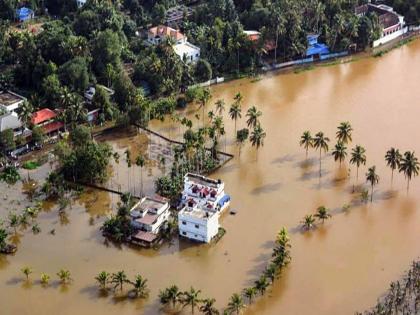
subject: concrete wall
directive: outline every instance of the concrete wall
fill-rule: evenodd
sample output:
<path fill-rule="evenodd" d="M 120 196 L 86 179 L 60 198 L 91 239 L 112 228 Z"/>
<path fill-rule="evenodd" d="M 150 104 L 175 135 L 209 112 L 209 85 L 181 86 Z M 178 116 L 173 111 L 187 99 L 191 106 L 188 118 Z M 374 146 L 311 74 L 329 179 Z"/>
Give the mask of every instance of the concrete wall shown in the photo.
<path fill-rule="evenodd" d="M 391 34 L 385 36 L 373 42 L 373 46 L 374 48 L 387 43 L 403 35 L 408 32 L 408 28 L 406 27 L 404 27 L 404 28 Z"/>

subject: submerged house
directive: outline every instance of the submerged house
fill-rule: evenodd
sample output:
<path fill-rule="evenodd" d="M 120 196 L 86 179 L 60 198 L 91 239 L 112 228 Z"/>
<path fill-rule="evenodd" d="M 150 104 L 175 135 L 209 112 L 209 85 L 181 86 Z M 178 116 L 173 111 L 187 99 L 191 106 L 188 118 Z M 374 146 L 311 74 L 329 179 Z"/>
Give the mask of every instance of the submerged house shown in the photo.
<path fill-rule="evenodd" d="M 180 236 L 191 239 L 196 241 L 209 243 L 218 233 L 220 228 L 219 221 L 219 215 L 230 205 L 230 196 L 224 193 L 224 183 L 220 180 L 211 179 L 200 175 L 188 173 L 184 178 L 184 188 L 182 196 L 182 202 L 183 208 L 178 214 L 178 224 Z"/>
<path fill-rule="evenodd" d="M 362 5 L 355 8 L 355 14 L 360 17 L 368 14 L 373 13 L 378 15 L 379 21 L 382 27 L 382 32 L 381 37 L 377 40 L 373 42 L 373 47 L 377 47 L 395 39 L 403 35 L 407 32 L 407 28 L 405 25 L 404 16 L 400 15 L 391 7 L 383 4 L 377 5 L 371 3 L 367 3 L 369 4 Z"/>
<path fill-rule="evenodd" d="M 159 233 L 166 225 L 170 216 L 170 206 L 167 200 L 159 198 L 144 197 L 130 210 L 131 224 L 136 231 L 132 238 L 133 243 L 147 247 L 153 244 L 159 237 Z"/>
<path fill-rule="evenodd" d="M 312 34 L 307 36 L 308 47 L 307 48 L 306 53 L 306 57 L 308 58 L 313 57 L 315 61 L 316 60 L 320 59 L 321 56 L 330 54 L 330 50 L 328 46 L 326 44 L 318 42 L 319 35 L 317 34 Z"/>

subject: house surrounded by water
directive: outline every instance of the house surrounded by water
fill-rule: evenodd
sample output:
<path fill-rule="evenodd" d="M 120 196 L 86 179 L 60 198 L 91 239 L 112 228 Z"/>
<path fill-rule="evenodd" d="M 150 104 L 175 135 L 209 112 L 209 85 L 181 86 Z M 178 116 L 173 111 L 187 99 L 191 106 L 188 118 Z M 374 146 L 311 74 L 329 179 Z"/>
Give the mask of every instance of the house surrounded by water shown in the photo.
<path fill-rule="evenodd" d="M 230 196 L 226 194 L 224 189 L 225 185 L 221 180 L 216 180 L 195 174 L 187 173 L 184 178 L 184 188 L 181 201 L 183 208 L 178 214 L 178 224 L 180 236 L 202 242 L 209 243 L 218 233 L 220 227 L 219 222 L 219 215 L 230 205 Z"/>
<path fill-rule="evenodd" d="M 170 206 L 167 200 L 162 198 L 143 197 L 138 203 L 134 205 L 130 211 L 131 223 L 132 226 L 136 231 L 132 237 L 132 241 L 141 245 L 149 246 L 157 240 L 161 231 L 166 225 L 170 216 Z"/>

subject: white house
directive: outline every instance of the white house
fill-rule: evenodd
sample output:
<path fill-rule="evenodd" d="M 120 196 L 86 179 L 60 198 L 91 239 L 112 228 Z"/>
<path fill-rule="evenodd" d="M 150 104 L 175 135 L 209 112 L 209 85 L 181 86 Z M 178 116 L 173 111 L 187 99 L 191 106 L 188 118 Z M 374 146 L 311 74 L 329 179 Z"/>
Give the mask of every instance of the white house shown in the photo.
<path fill-rule="evenodd" d="M 229 206 L 230 200 L 230 196 L 224 193 L 225 184 L 220 180 L 216 180 L 192 173 L 187 173 L 184 178 L 184 187 L 182 197 L 183 208 L 178 214 L 178 224 L 180 236 L 199 241 L 208 243 L 218 234 L 219 228 L 219 215 Z"/>
<path fill-rule="evenodd" d="M 214 212 L 223 212 L 228 206 L 230 202 L 230 196 L 226 194 L 224 189 L 225 187 L 224 183 L 220 180 L 216 180 L 200 175 L 189 173 L 187 173 L 184 178 L 184 187 L 182 195 L 182 203 L 190 206 L 198 205 L 202 208 Z"/>
<path fill-rule="evenodd" d="M 31 135 L 31 131 L 27 128 L 23 128 L 22 129 L 23 125 L 18 116 L 15 112 L 8 112 L 0 116 L 0 132 L 2 132 L 10 128 L 13 132 L 15 137 L 22 135 L 23 137 L 27 137 Z"/>
<path fill-rule="evenodd" d="M 152 243 L 158 236 L 158 234 L 170 217 L 169 204 L 166 200 L 162 199 L 148 197 L 144 197 L 130 210 L 131 224 L 138 232 L 133 236 L 133 240 L 143 243 Z"/>
<path fill-rule="evenodd" d="M 355 11 L 356 15 L 360 16 L 364 16 L 369 13 L 372 12 L 377 14 L 379 18 L 379 21 L 382 27 L 382 33 L 380 38 L 373 43 L 373 47 L 377 47 L 395 39 L 405 34 L 409 30 L 405 25 L 404 16 L 400 15 L 394 11 L 392 7 L 385 5 L 376 5 L 369 3 L 364 5 L 356 7 Z"/>
<path fill-rule="evenodd" d="M 187 37 L 179 31 L 167 26 L 160 25 L 152 28 L 148 30 L 147 38 L 146 42 L 151 45 L 157 45 L 168 39 L 172 41 L 174 50 L 177 55 L 184 61 L 188 63 L 192 62 L 196 62 L 200 57 L 200 48 L 192 44 L 187 41 Z"/>
<path fill-rule="evenodd" d="M 192 207 L 186 206 L 178 213 L 178 222 L 179 232 L 180 236 L 201 242 L 209 243 L 218 233 L 219 227 L 219 220 L 218 222 L 219 214 L 215 212 L 207 211 L 196 206 Z"/>
<path fill-rule="evenodd" d="M 7 112 L 11 112 L 16 110 L 23 104 L 26 99 L 26 98 L 11 91 L 3 91 L 1 92 L 0 93 L 0 109 L 1 109 Z"/>

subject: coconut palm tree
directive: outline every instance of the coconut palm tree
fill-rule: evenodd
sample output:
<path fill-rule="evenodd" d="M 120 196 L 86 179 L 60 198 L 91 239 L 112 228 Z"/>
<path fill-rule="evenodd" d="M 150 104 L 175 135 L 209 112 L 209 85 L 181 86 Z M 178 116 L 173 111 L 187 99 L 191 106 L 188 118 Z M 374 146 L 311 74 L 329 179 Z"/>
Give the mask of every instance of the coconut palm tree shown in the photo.
<path fill-rule="evenodd" d="M 122 292 L 124 283 L 128 283 L 129 281 L 127 276 L 125 272 L 124 271 L 120 271 L 116 273 L 113 273 L 111 276 L 111 283 L 115 284 L 114 285 L 114 290 L 118 287 L 120 288 L 120 292 L 121 290 Z"/>
<path fill-rule="evenodd" d="M 25 276 L 27 281 L 29 280 L 29 276 L 33 273 L 33 271 L 30 267 L 26 266 L 21 269 L 22 272 Z"/>
<path fill-rule="evenodd" d="M 390 167 L 392 171 L 391 176 L 391 185 L 392 187 L 393 179 L 393 175 L 395 170 L 399 168 L 402 157 L 398 149 L 392 148 L 386 152 L 385 159 L 388 167 Z"/>
<path fill-rule="evenodd" d="M 232 120 L 234 120 L 234 127 L 235 133 L 236 135 L 237 127 L 237 120 L 241 118 L 242 116 L 241 111 L 241 107 L 240 103 L 236 102 L 232 104 L 229 110 L 229 115 Z"/>
<path fill-rule="evenodd" d="M 256 147 L 257 153 L 257 160 L 258 158 L 258 149 L 264 145 L 264 140 L 266 136 L 266 134 L 259 124 L 254 128 L 254 129 L 251 134 L 250 139 L 251 144 Z"/>
<path fill-rule="evenodd" d="M 323 132 L 318 132 L 315 136 L 314 140 L 313 141 L 313 145 L 317 151 L 319 148 L 319 163 L 320 165 L 319 174 L 321 177 L 321 165 L 322 157 L 321 155 L 323 150 L 325 154 L 327 151 L 328 153 L 329 146 L 328 148 L 328 143 L 330 140 L 329 138 L 325 136 Z"/>
<path fill-rule="evenodd" d="M 229 302 L 228 305 L 228 310 L 231 313 L 235 312 L 238 315 L 245 307 L 245 305 L 241 296 L 240 294 L 234 293 L 231 297 Z"/>
<path fill-rule="evenodd" d="M 139 168 L 140 167 L 141 185 L 141 192 L 140 197 L 143 197 L 143 168 L 145 165 L 145 160 L 143 156 L 144 155 L 139 154 L 136 159 L 136 164 Z"/>
<path fill-rule="evenodd" d="M 217 115 L 222 115 L 225 109 L 225 101 L 222 99 L 218 99 L 220 100 L 217 100 L 215 104 L 216 106 L 216 112 L 219 114 Z"/>
<path fill-rule="evenodd" d="M 71 281 L 71 274 L 69 270 L 61 269 L 57 274 L 62 284 L 66 284 Z"/>
<path fill-rule="evenodd" d="M 236 142 L 238 146 L 239 152 L 239 157 L 241 154 L 241 149 L 243 145 L 244 145 L 248 138 L 249 134 L 249 130 L 247 128 L 243 128 L 245 129 L 238 130 L 236 136 Z"/>
<path fill-rule="evenodd" d="M 259 124 L 258 120 L 260 116 L 261 118 L 262 112 L 258 110 L 254 105 L 247 110 L 246 117 L 248 118 L 246 122 L 248 127 L 252 127 L 254 128 Z"/>
<path fill-rule="evenodd" d="M 21 106 L 20 109 L 20 113 L 19 111 L 18 116 L 22 123 L 22 130 L 24 130 L 28 125 L 32 116 L 34 109 L 31 103 L 25 100 Z"/>
<path fill-rule="evenodd" d="M 301 221 L 302 227 L 303 229 L 308 230 L 309 230 L 315 227 L 315 221 L 316 221 L 313 215 L 305 215 L 304 219 Z"/>
<path fill-rule="evenodd" d="M 331 218 L 331 214 L 329 214 L 329 210 L 324 206 L 321 206 L 317 208 L 317 213 L 314 215 L 317 219 L 322 221 L 323 224 L 324 222 L 324 221 L 330 218 Z"/>
<path fill-rule="evenodd" d="M 266 290 L 269 285 L 269 283 L 266 276 L 264 275 L 262 275 L 259 279 L 254 282 L 255 283 L 255 287 L 258 292 L 262 295 L 264 295 Z"/>
<path fill-rule="evenodd" d="M 420 167 L 419 168 L 419 163 L 417 157 L 416 157 L 414 152 L 406 151 L 408 152 L 405 152 L 403 157 L 401 160 L 399 168 L 399 172 L 403 172 L 404 174 L 407 179 L 407 194 L 409 190 L 409 185 L 412 178 L 418 176 Z"/>
<path fill-rule="evenodd" d="M 48 285 L 50 280 L 50 276 L 49 275 L 45 273 L 41 273 L 40 281 L 42 285 L 46 286 Z"/>
<path fill-rule="evenodd" d="M 204 126 L 205 109 L 206 105 L 211 98 L 211 93 L 209 89 L 206 88 L 201 91 L 203 92 L 199 94 L 198 99 L 199 106 L 202 110 L 202 118 L 203 128 Z"/>
<path fill-rule="evenodd" d="M 336 135 L 337 141 L 347 144 L 352 141 L 352 132 L 353 130 L 349 122 L 341 122 L 336 133 Z"/>
<path fill-rule="evenodd" d="M 147 279 L 144 278 L 140 275 L 136 275 L 134 282 L 131 282 L 134 288 L 133 290 L 134 290 L 136 297 L 144 298 L 148 296 L 148 292 Z"/>
<path fill-rule="evenodd" d="M 335 146 L 334 150 L 332 153 L 333 156 L 335 161 L 339 161 L 341 167 L 342 161 L 344 161 L 347 155 L 347 149 L 343 142 L 339 140 Z"/>
<path fill-rule="evenodd" d="M 110 275 L 108 272 L 104 271 L 101 271 L 95 278 L 95 279 L 99 284 L 101 289 L 105 289 L 110 277 Z"/>
<path fill-rule="evenodd" d="M 275 283 L 274 282 L 277 278 L 279 274 L 279 270 L 276 265 L 272 263 L 264 270 L 264 274 L 269 280 L 270 278 L 271 283 Z"/>
<path fill-rule="evenodd" d="M 127 177 L 128 185 L 127 189 L 130 190 L 130 170 L 132 165 L 131 158 L 131 151 L 128 149 L 127 148 L 124 152 L 125 156 L 125 160 L 127 164 L 128 169 L 127 170 Z"/>
<path fill-rule="evenodd" d="M 313 147 L 313 139 L 311 134 L 310 131 L 304 131 L 304 133 L 302 134 L 300 142 L 299 143 L 301 147 L 302 145 L 305 149 L 306 151 L 306 159 L 308 156 L 308 151 L 310 147 Z"/>
<path fill-rule="evenodd" d="M 200 302 L 199 295 L 201 292 L 201 290 L 195 290 L 192 286 L 189 291 L 185 291 L 183 294 L 183 306 L 191 306 L 192 315 L 193 314 L 194 314 L 195 309 L 199 303 Z"/>
<path fill-rule="evenodd" d="M 248 287 L 243 290 L 243 294 L 248 300 L 248 304 L 251 304 L 253 302 L 253 298 L 255 297 L 257 293 L 257 289 L 254 287 Z"/>
<path fill-rule="evenodd" d="M 165 305 L 167 304 L 171 304 L 173 309 L 174 308 L 175 308 L 177 303 L 182 301 L 182 297 L 183 293 L 179 291 L 179 288 L 175 285 L 173 285 L 168 288 L 167 287 L 164 291 L 160 291 L 159 296 L 160 302 Z"/>
<path fill-rule="evenodd" d="M 357 169 L 356 176 L 356 185 L 358 181 L 358 174 L 360 165 L 365 165 L 366 163 L 366 157 L 365 150 L 362 146 L 358 145 L 354 148 L 353 149 L 351 155 L 350 163 L 356 165 Z M 353 192 L 355 189 L 355 187 L 353 183 Z"/>
<path fill-rule="evenodd" d="M 213 297 L 212 299 L 208 298 L 202 301 L 203 304 L 200 306 L 199 311 L 205 315 L 219 315 L 219 312 L 214 306 L 216 300 Z"/>
<path fill-rule="evenodd" d="M 369 168 L 367 173 L 366 174 L 366 179 L 371 185 L 371 203 L 373 200 L 373 190 L 375 185 L 379 183 L 379 177 L 376 173 L 376 168 L 377 167 L 373 166 Z"/>

